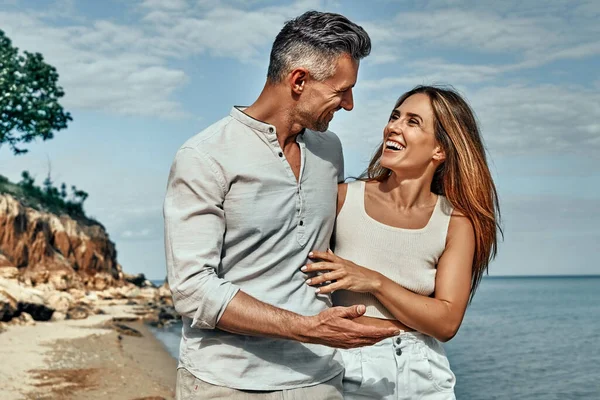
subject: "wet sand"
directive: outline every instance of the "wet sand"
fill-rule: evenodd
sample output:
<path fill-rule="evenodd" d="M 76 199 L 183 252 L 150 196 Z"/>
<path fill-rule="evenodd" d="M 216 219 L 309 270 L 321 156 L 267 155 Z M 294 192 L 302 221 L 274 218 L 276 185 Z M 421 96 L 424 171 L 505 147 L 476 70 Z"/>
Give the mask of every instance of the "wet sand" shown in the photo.
<path fill-rule="evenodd" d="M 97 399 L 124 400 L 148 400 L 173 399 L 176 375 L 176 361 L 143 323 L 119 309 L 118 315 L 109 313 L 104 315 L 95 315 L 83 320 L 69 320 L 53 322 L 38 322 L 32 326 L 11 326 L 4 332 L 0 333 L 0 396 L 2 400 L 54 399 L 93 400 Z"/>

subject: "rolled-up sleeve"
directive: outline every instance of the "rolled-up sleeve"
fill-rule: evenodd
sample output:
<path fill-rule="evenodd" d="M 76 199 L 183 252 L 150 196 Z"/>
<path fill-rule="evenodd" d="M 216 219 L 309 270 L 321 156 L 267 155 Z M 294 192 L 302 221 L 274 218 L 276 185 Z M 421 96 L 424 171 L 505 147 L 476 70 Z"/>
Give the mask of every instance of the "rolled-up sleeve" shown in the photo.
<path fill-rule="evenodd" d="M 218 272 L 225 229 L 223 202 L 226 190 L 225 179 L 209 156 L 195 148 L 183 147 L 178 151 L 170 171 L 163 211 L 165 224 L 165 248 L 169 283 L 173 297 L 174 307 L 179 314 L 191 319 L 193 328 L 214 329 L 225 309 L 239 289 L 236 285 L 219 277 Z"/>

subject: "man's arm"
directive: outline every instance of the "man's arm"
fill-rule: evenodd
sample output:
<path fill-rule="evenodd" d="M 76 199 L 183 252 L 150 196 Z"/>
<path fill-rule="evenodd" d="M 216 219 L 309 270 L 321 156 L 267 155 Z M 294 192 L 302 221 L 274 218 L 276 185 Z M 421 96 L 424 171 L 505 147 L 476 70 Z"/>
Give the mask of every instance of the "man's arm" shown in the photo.
<path fill-rule="evenodd" d="M 222 207 L 225 194 L 225 181 L 217 167 L 209 157 L 201 153 L 197 149 L 184 147 L 178 151 L 171 168 L 164 205 L 165 235 L 165 247 L 169 284 L 172 292 L 175 310 L 181 315 L 190 318 L 194 327 L 206 329 L 213 329 L 223 311 L 240 288 L 218 277 L 216 271 L 220 262 L 222 245 L 225 228 L 224 211 Z"/>
<path fill-rule="evenodd" d="M 264 303 L 239 290 L 237 286 L 219 277 L 216 272 L 220 259 L 225 223 L 222 206 L 226 190 L 225 180 L 209 157 L 192 148 L 182 148 L 177 154 L 171 170 L 164 207 L 165 227 L 165 241 L 169 282 L 173 295 L 174 305 L 177 312 L 191 319 L 194 327 L 208 329 L 218 328 L 232 333 L 282 338 L 341 347 L 354 347 L 371 344 L 398 333 L 393 329 L 383 329 L 360 325 L 350 320 L 364 314 L 364 307 L 333 308 L 311 317 L 302 316 Z"/>
<path fill-rule="evenodd" d="M 307 317 L 263 303 L 241 291 L 239 291 L 227 307 L 217 326 L 221 329 L 233 333 L 257 336 L 264 336 L 295 340 L 307 343 L 314 343 L 339 348 L 351 348 L 371 345 L 389 337 L 397 335 L 399 331 L 394 328 L 380 328 L 359 324 L 351 320 L 364 314 L 366 310 L 364 305 L 348 307 L 333 307 L 322 312 L 315 316 Z"/>

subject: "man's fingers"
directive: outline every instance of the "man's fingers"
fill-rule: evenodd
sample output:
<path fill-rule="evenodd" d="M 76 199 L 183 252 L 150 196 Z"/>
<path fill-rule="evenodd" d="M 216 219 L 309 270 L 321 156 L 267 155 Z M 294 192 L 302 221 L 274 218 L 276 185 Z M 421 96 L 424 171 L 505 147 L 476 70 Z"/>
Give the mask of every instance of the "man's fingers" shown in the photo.
<path fill-rule="evenodd" d="M 401 331 L 397 328 L 391 327 L 392 328 L 386 327 L 387 328 L 366 325 L 360 324 L 350 321 L 349 322 L 355 325 L 354 329 L 351 329 L 353 333 L 357 335 L 366 339 L 369 338 L 382 339 L 399 335 Z M 359 306 L 364 308 L 364 305 Z"/>
<path fill-rule="evenodd" d="M 352 319 L 357 318 L 361 316 L 365 313 L 366 309 L 367 308 L 363 305 L 355 305 L 357 306 L 343 307 L 336 307 L 332 309 L 335 309 L 338 313 L 338 314 L 341 318 Z"/>
<path fill-rule="evenodd" d="M 367 326 L 361 325 L 363 327 L 375 329 L 363 329 L 348 331 L 346 331 L 346 337 L 343 343 L 343 347 L 348 348 L 354 348 L 372 345 L 390 337 L 395 336 L 400 332 L 394 329 L 369 327 Z"/>
<path fill-rule="evenodd" d="M 396 336 L 400 334 L 400 330 L 399 330 L 395 328 L 377 328 L 377 331 L 373 332 L 374 336 L 379 336 L 383 338 L 391 337 Z"/>

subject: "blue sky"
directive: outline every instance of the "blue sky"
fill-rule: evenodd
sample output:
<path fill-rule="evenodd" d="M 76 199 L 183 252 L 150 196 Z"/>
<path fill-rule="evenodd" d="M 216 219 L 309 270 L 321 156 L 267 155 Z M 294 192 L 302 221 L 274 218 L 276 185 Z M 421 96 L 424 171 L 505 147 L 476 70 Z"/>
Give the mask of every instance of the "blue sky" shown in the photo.
<path fill-rule="evenodd" d="M 169 168 L 176 150 L 186 139 L 227 114 L 233 105 L 248 105 L 257 97 L 264 83 L 271 43 L 285 21 L 310 9 L 342 13 L 365 28 L 373 39 L 373 52 L 361 64 L 352 113 L 338 113 L 329 128 L 339 134 L 345 150 L 347 175 L 360 174 L 381 136 L 386 119 L 397 97 L 417 84 L 452 84 L 468 98 L 479 118 L 500 197 L 506 236 L 496 260 L 490 265 L 490 275 L 600 274 L 600 168 L 600 2 L 594 0 L 498 1 L 433 0 L 417 2 L 382 0 L 361 1 L 177 0 L 98 1 L 0 0 L 0 27 L 21 50 L 38 51 L 57 69 L 66 94 L 63 103 L 75 120 L 51 141 L 35 143 L 27 155 L 14 157 L 6 147 L 0 148 L 0 173 L 16 181 L 24 169 L 31 171 L 40 183 L 51 169 L 54 182 L 68 182 L 90 193 L 85 211 L 105 224 L 125 271 L 160 279 L 165 276 L 161 209 Z"/>

